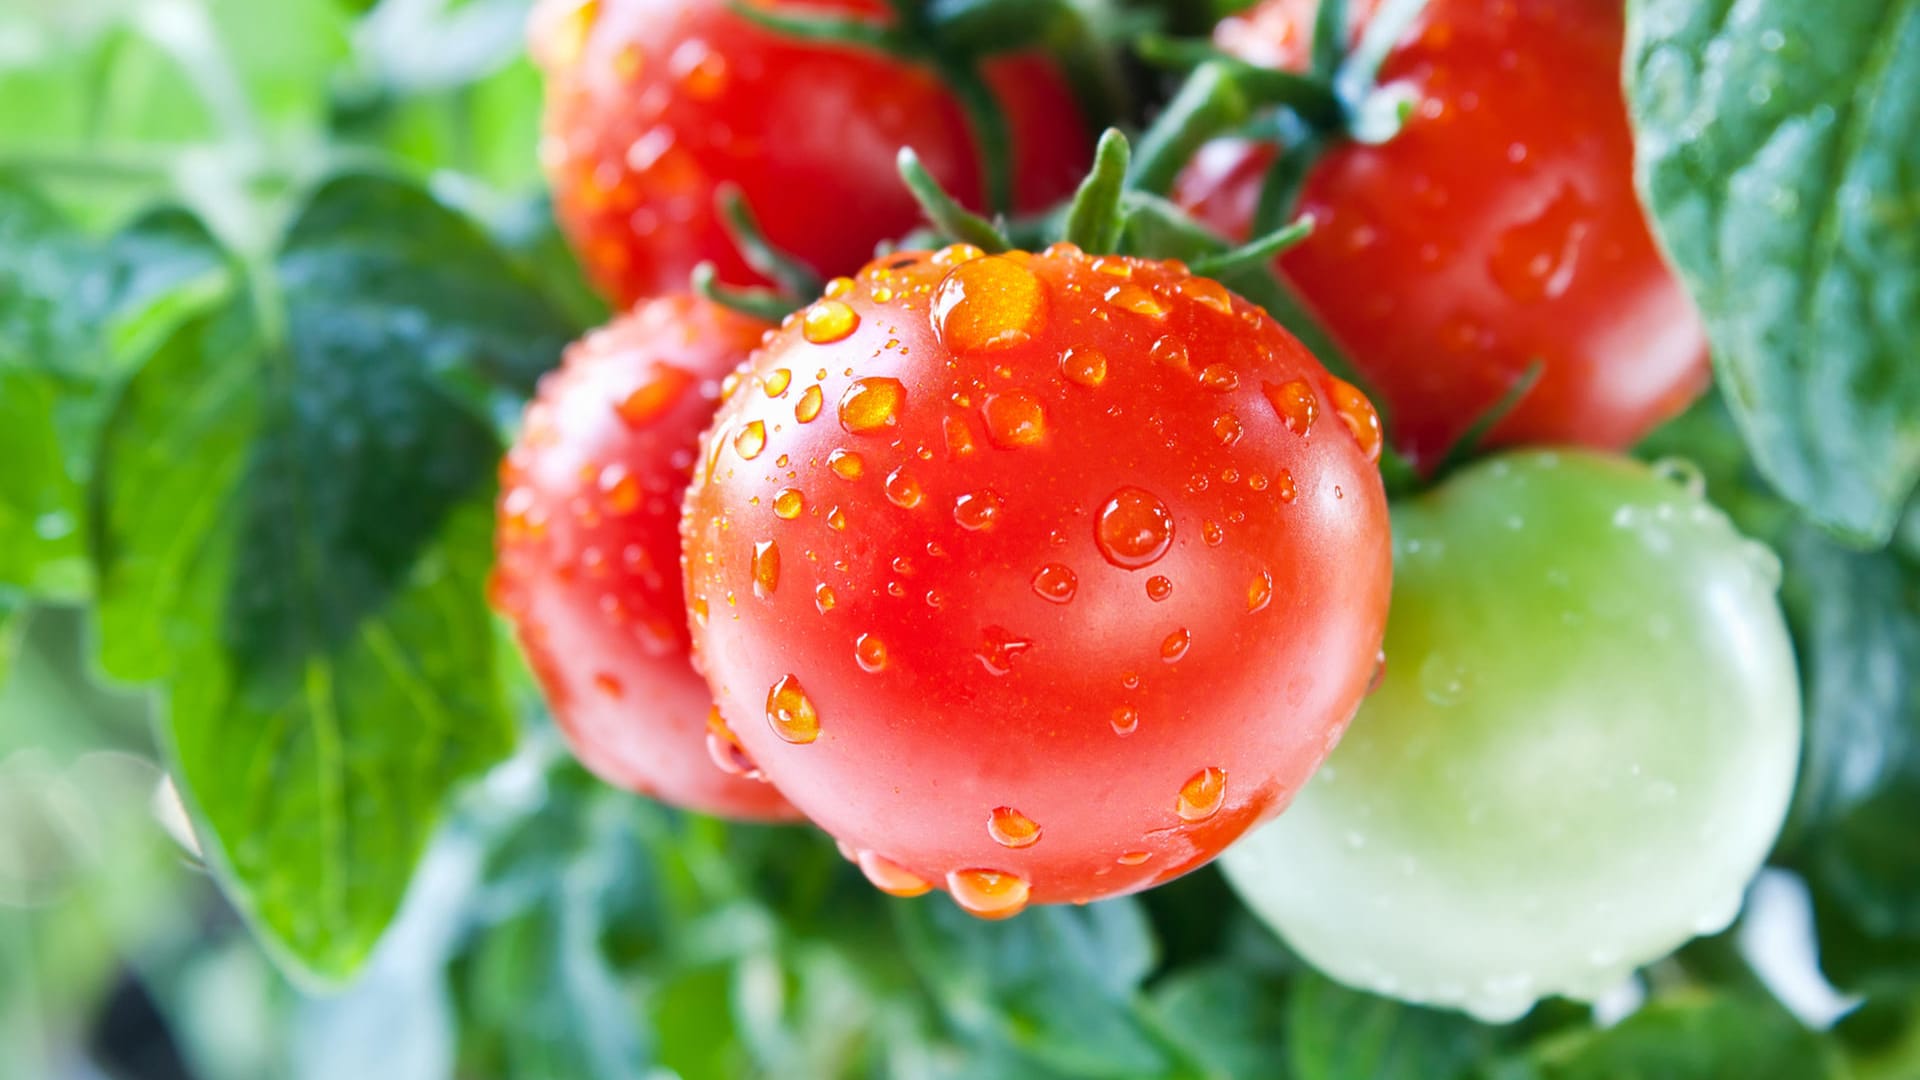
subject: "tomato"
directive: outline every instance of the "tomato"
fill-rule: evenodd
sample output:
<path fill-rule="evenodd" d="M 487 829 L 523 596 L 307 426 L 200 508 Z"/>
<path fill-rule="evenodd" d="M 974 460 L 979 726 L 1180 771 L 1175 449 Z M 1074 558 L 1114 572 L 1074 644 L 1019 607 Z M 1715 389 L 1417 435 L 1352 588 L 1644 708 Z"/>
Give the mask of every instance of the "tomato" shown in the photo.
<path fill-rule="evenodd" d="M 786 796 L 846 846 L 880 888 L 909 895 L 939 884 L 970 912 L 997 918 L 1036 903 L 1086 900 L 1142 889 L 1200 866 L 1252 825 L 1278 812 L 1335 741 L 1374 671 L 1391 569 L 1377 418 L 1364 396 L 1332 376 L 1264 312 L 1175 264 L 1088 255 L 1064 244 L 1042 253 L 984 257 L 968 246 L 880 259 L 787 322 L 716 417 L 683 519 L 695 648 L 733 733 Z"/>
<path fill-rule="evenodd" d="M 1781 825 L 1795 777 L 1800 715 L 1794 656 L 1776 595 L 1780 565 L 1689 485 L 1621 458 L 1533 451 L 1484 461 L 1394 511 L 1395 584 L 1383 679 L 1340 746 L 1284 817 L 1232 850 L 1222 862 L 1241 896 L 1311 963 L 1344 982 L 1415 1001 L 1465 1008 L 1489 1020 L 1512 1019 L 1545 994 L 1591 999 L 1692 936 L 1726 927 Z"/>
<path fill-rule="evenodd" d="M 1616 449 L 1628 446 L 1697 397 L 1709 379 L 1704 331 L 1690 301 L 1655 246 L 1634 191 L 1630 137 L 1621 84 L 1623 5 L 1615 0 L 1431 0 L 1381 68 L 1382 82 L 1413 91 L 1419 101 L 1398 135 L 1378 145 L 1343 142 L 1318 159 L 1305 181 L 1298 208 L 1317 220 L 1314 235 L 1279 260 L 1284 274 L 1382 398 L 1394 442 L 1416 463 L 1432 467 L 1538 363 L 1541 379 L 1490 432 L 1487 445 L 1570 444 Z M 1205 220 L 1237 236 L 1246 233 L 1273 147 L 1223 140 L 1204 148 L 1178 185 L 1177 199 Z M 1223 21 L 1215 38 L 1220 47 L 1266 65 L 1305 69 L 1315 1 L 1271 0 L 1246 17 Z"/>
<path fill-rule="evenodd" d="M 774 789 L 739 763 L 738 752 L 717 724 L 711 695 L 691 666 L 678 561 L 678 509 L 697 457 L 697 438 L 714 413 L 722 381 L 757 344 L 768 325 L 695 298 L 683 296 L 651 300 L 571 347 L 560 370 L 545 377 L 518 439 L 502 466 L 494 603 L 510 618 L 561 729 L 581 761 L 609 781 L 679 806 L 733 817 L 774 820 L 796 816 Z"/>
<path fill-rule="evenodd" d="M 826 275 L 850 272 L 872 257 L 877 243 L 907 233 L 921 222 L 918 207 L 896 175 L 895 154 L 908 145 L 952 195 L 975 208 L 984 203 L 984 164 L 962 107 L 933 70 L 875 52 L 782 37 L 731 12 L 724 0 L 543 0 L 532 21 L 533 52 L 546 73 L 548 94 L 542 155 L 562 223 L 594 279 L 616 302 L 683 289 L 698 262 L 712 260 L 725 281 L 747 285 L 761 280 L 742 260 L 713 208 L 716 185 L 738 184 L 771 242 Z M 983 71 L 1010 122 L 1018 207 L 1037 210 L 1073 190 L 1091 157 L 1091 142 L 1067 82 L 1052 62 L 1028 54 L 990 61 Z M 885 15 L 886 0 L 762 0 L 762 5 L 797 14 Z"/>

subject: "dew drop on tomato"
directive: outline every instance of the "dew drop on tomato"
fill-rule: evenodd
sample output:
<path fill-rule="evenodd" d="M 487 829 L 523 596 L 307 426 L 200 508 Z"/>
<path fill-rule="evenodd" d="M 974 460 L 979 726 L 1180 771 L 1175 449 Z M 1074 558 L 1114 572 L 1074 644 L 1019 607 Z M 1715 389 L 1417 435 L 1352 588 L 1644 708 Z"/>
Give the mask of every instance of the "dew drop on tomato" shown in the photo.
<path fill-rule="evenodd" d="M 1136 487 L 1126 487 L 1115 493 L 1099 512 L 1095 532 L 1096 547 L 1109 562 L 1124 569 L 1138 569 L 1152 564 L 1164 556 L 1171 546 L 1174 534 L 1174 522 L 1165 504 L 1153 494 Z"/>
<path fill-rule="evenodd" d="M 978 917 L 995 919 L 1011 917 L 1025 908 L 1030 892 L 1029 883 L 1016 874 L 996 870 L 975 868 L 952 871 L 947 876 L 948 892 L 962 909 Z"/>
<path fill-rule="evenodd" d="M 819 719 L 816 709 L 796 677 L 787 674 L 772 686 L 767 699 L 766 712 L 770 727 L 779 738 L 789 743 L 804 744 L 815 742 L 819 734 Z"/>
<path fill-rule="evenodd" d="M 988 821 L 988 831 L 991 838 L 997 843 L 1005 847 L 1018 849 L 1032 846 L 1041 839 L 1040 825 L 1013 807 L 1001 806 L 991 811 Z"/>
<path fill-rule="evenodd" d="M 1216 767 L 1206 767 L 1197 772 L 1181 787 L 1176 800 L 1176 813 L 1182 820 L 1192 823 L 1206 820 L 1218 813 L 1224 803 L 1227 775 L 1224 770 Z"/>

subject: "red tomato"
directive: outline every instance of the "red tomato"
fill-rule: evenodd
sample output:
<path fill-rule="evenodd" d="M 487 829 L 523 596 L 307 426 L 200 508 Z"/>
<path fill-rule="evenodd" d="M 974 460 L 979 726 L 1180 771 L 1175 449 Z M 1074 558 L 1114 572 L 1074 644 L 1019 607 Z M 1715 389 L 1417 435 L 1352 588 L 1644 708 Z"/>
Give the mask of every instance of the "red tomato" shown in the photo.
<path fill-rule="evenodd" d="M 1624 448 L 1682 409 L 1705 387 L 1708 375 L 1705 335 L 1690 301 L 1655 247 L 1634 191 L 1630 138 L 1621 86 L 1623 14 L 1619 0 L 1432 0 L 1384 63 L 1381 81 L 1413 89 L 1419 103 L 1401 132 L 1383 145 L 1338 145 L 1311 169 L 1299 206 L 1319 222 L 1312 237 L 1282 258 L 1279 266 L 1385 401 L 1393 440 L 1417 462 L 1432 466 L 1538 361 L 1544 377 L 1490 434 L 1489 444 L 1568 443 Z M 1176 198 L 1211 223 L 1237 236 L 1246 232 L 1272 147 L 1224 140 L 1205 148 L 1179 184 Z M 1271 0 L 1251 13 L 1219 25 L 1216 43 L 1255 62 L 1304 70 L 1316 0 Z"/>
<path fill-rule="evenodd" d="M 1030 902 L 1080 901 L 1139 890 L 1202 865 L 1253 824 L 1278 813 L 1335 742 L 1372 675 L 1387 613 L 1390 547 L 1374 410 L 1259 309 L 1174 264 L 1085 255 L 1065 244 L 1043 253 L 985 257 L 965 246 L 880 259 L 786 323 L 715 418 L 683 520 L 695 649 L 735 736 L 792 802 L 844 843 L 880 888 L 908 895 L 939 884 L 976 915 L 1008 916 Z"/>
<path fill-rule="evenodd" d="M 677 526 L 681 498 L 696 460 L 698 435 L 713 416 L 722 378 L 738 366 L 769 326 L 684 295 L 649 302 L 571 347 L 560 370 L 546 377 L 502 469 L 494 602 L 511 619 L 561 728 L 583 764 L 614 783 L 680 806 L 734 818 L 779 819 L 797 816 L 771 786 L 753 776 L 716 722 L 711 695 L 689 664 Z"/>
<path fill-rule="evenodd" d="M 761 280 L 743 262 L 713 209 L 714 188 L 727 180 L 740 186 L 770 241 L 825 274 L 850 272 L 872 256 L 877 243 L 911 231 L 921 220 L 917 206 L 896 175 L 895 154 L 910 145 L 950 193 L 969 206 L 981 206 L 985 181 L 980 154 L 960 104 L 932 70 L 871 51 L 800 41 L 767 31 L 730 12 L 726 0 L 544 0 L 532 21 L 533 52 L 548 75 L 543 158 L 562 222 L 599 286 L 617 301 L 685 289 L 690 271 L 703 259 L 715 262 L 723 280 L 746 285 Z M 1090 159 L 1092 146 L 1069 87 L 1052 63 L 1029 55 L 990 62 L 985 73 L 1010 120 L 1019 207 L 1037 210 L 1073 190 Z M 763 0 L 763 6 L 799 13 L 885 15 L 885 0 Z"/>

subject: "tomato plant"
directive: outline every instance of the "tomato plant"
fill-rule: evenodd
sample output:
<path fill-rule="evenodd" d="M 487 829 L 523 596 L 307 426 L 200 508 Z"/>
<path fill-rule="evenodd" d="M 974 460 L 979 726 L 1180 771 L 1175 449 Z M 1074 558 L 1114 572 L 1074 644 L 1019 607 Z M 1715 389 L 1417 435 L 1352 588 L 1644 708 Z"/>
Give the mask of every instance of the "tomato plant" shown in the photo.
<path fill-rule="evenodd" d="M 1535 452 L 1487 459 L 1394 511 L 1395 599 L 1386 639 L 1387 671 L 1342 744 L 1285 816 L 1227 855 L 1228 872 L 1242 896 L 1317 967 L 1356 985 L 1507 1021 L 1550 993 L 1590 999 L 1694 935 L 1721 931 L 1738 911 L 1744 889 L 1775 839 L 1792 790 L 1799 743 L 1799 695 L 1789 635 L 1777 601 L 1778 557 L 1742 535 L 1686 481 L 1634 463 L 1579 453 Z"/>
<path fill-rule="evenodd" d="M 403 1078 L 991 1077 L 1297 1080 L 1909 1080 L 1920 1075 L 1920 446 L 1919 9 L 1894 0 L 589 0 L 0 3 L 0 1077 Z"/>
<path fill-rule="evenodd" d="M 936 177 L 966 205 L 983 206 L 988 189 L 987 160 L 959 100 L 931 67 L 850 44 L 801 41 L 755 24 L 720 0 L 663 5 L 642 0 L 546 0 L 535 13 L 534 49 L 548 77 L 543 159 L 561 218 L 594 279 L 617 301 L 682 290 L 697 263 L 714 261 L 723 280 L 748 284 L 762 279 L 743 259 L 714 205 L 717 185 L 738 185 L 771 243 L 825 275 L 852 272 L 871 257 L 877 243 L 906 233 L 919 222 L 919 209 L 894 175 L 893 159 L 900 146 L 913 146 Z M 1035 210 L 1070 192 L 1087 164 L 1092 144 L 1071 90 L 1055 65 L 1036 55 L 989 59 L 982 73 L 1008 125 L 1017 207 Z M 885 17 L 883 0 L 778 1 L 769 10 Z"/>
<path fill-rule="evenodd" d="M 794 813 L 772 788 L 735 762 L 737 752 L 721 728 L 711 723 L 712 697 L 690 664 L 679 569 L 678 523 L 681 497 L 692 475 L 699 435 L 712 417 L 722 381 L 772 327 L 694 297 L 676 296 L 649 301 L 571 347 L 559 371 L 547 376 L 502 467 L 494 602 L 513 621 L 558 722 L 581 760 L 610 781 L 676 805 L 745 818 L 786 818 Z"/>
<path fill-rule="evenodd" d="M 1280 268 L 1382 398 L 1392 438 L 1416 463 L 1431 467 L 1512 394 L 1520 395 L 1485 435 L 1487 445 L 1570 443 L 1612 449 L 1626 448 L 1699 395 L 1708 378 L 1705 339 L 1691 301 L 1662 259 L 1634 193 L 1631 143 L 1619 79 L 1623 10 L 1618 3 L 1515 3 L 1510 0 L 1432 0 L 1407 27 L 1378 72 L 1388 93 L 1405 96 L 1407 112 L 1397 131 L 1380 143 L 1340 139 L 1312 163 L 1298 194 L 1298 209 L 1316 220 L 1315 234 L 1281 258 Z M 1226 140 L 1204 149 L 1180 183 L 1179 199 L 1230 233 L 1245 235 L 1277 152 L 1270 143 Z M 1273 0 L 1221 24 L 1214 35 L 1221 48 L 1273 67 L 1305 69 L 1317 0 Z"/>
<path fill-rule="evenodd" d="M 882 889 L 911 893 L 942 883 L 968 911 L 1004 917 L 1025 905 L 1114 896 L 1168 880 L 1209 860 L 1248 827 L 1278 812 L 1336 739 L 1373 670 L 1388 594 L 1388 552 L 1377 421 L 1364 396 L 1333 378 L 1269 318 L 1216 283 L 1167 264 L 1060 249 L 992 256 L 961 246 L 885 257 L 833 285 L 761 350 L 706 437 L 706 459 L 686 503 L 687 581 L 697 655 L 741 744 L 785 795 L 848 847 Z"/>

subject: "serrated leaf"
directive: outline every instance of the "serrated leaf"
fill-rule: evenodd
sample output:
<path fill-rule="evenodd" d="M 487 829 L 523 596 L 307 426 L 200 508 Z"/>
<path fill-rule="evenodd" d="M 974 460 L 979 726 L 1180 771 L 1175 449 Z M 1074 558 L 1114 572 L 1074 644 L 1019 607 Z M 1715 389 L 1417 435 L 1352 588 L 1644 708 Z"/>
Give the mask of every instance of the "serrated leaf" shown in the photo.
<path fill-rule="evenodd" d="M 241 304 L 192 319 L 155 352 L 129 384 L 104 439 L 97 492 L 103 664 L 122 679 L 167 681 L 171 694 L 163 731 L 182 790 L 233 899 L 293 969 L 336 979 L 357 968 L 393 914 L 450 790 L 509 751 L 514 729 L 502 703 L 482 585 L 491 552 L 491 478 L 498 452 L 489 402 L 504 384 L 523 389 L 559 353 L 565 327 L 471 224 L 403 182 L 350 176 L 321 187 L 298 218 L 263 285 Z"/>
<path fill-rule="evenodd" d="M 1920 369 L 1911 360 L 1920 332 L 1920 224 L 1911 193 L 1920 155 L 1920 6 L 1909 0 L 1698 2 L 1694 0 L 1634 0 L 1629 4 L 1628 81 L 1640 185 L 1658 233 L 1706 319 L 1722 387 L 1764 475 L 1812 518 L 1856 542 L 1885 543 L 1920 474 Z"/>
<path fill-rule="evenodd" d="M 1892 974 L 1918 985 L 1912 965 L 1920 959 L 1920 843 L 1916 843 L 1916 822 L 1920 822 L 1920 569 L 1891 552 L 1864 554 L 1843 550 L 1808 529 L 1790 537 L 1783 551 L 1787 571 L 1782 595 L 1794 622 L 1807 696 L 1806 740 L 1795 805 L 1790 820 L 1787 854 L 1807 878 L 1822 930 L 1822 967 L 1840 984 L 1856 988 Z"/>
<path fill-rule="evenodd" d="M 1310 971 L 1295 979 L 1287 1007 L 1291 1073 L 1295 1080 L 1444 1080 L 1461 1076 L 1494 1044 L 1492 1030 L 1459 1014 L 1422 1008 L 1348 988 Z"/>
<path fill-rule="evenodd" d="M 1711 996 L 1697 994 L 1656 1000 L 1611 1029 L 1579 1031 L 1549 1038 L 1531 1048 L 1524 1057 L 1509 1060 L 1488 1071 L 1490 1080 L 1717 1080 L 1736 1076 L 1744 1080 L 1820 1080 L 1845 1076 L 1839 1055 L 1830 1040 L 1801 1026 L 1792 1016 L 1772 1000 L 1727 995 Z"/>
<path fill-rule="evenodd" d="M 1173 1064 L 1165 1044 L 1149 1026 L 1137 1002 L 1138 988 L 1155 963 L 1156 947 L 1143 913 L 1130 898 L 1077 907 L 1037 907 L 1008 922 L 983 922 L 946 903 L 921 901 L 896 905 L 897 924 L 910 960 L 954 1024 L 973 1034 L 1004 1042 L 1042 1065 L 1076 1077 L 1133 1077 L 1159 1075 Z"/>

